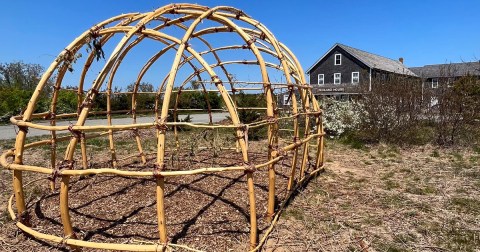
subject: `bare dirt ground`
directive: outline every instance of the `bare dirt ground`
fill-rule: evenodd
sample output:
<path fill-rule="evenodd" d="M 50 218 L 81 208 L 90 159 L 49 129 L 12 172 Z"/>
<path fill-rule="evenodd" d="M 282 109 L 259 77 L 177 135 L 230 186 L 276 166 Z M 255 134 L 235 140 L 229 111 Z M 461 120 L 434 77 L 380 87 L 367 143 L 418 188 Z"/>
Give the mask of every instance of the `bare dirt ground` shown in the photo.
<path fill-rule="evenodd" d="M 429 146 L 404 149 L 382 145 L 378 145 L 359 150 L 334 142 L 327 142 L 326 170 L 299 191 L 283 213 L 277 225 L 263 249 L 265 251 L 480 251 L 480 152 L 468 149 L 439 149 Z M 245 174 L 239 172 L 171 178 L 166 183 L 166 212 L 168 235 L 171 242 L 188 245 L 197 249 L 209 251 L 246 251 L 249 237 L 248 220 L 248 201 Z M 94 176 L 82 179 L 73 178 L 70 194 L 70 213 L 77 235 L 82 239 L 91 241 L 147 244 L 156 242 L 158 238 L 156 219 L 155 186 L 153 179 L 135 179 L 124 177 Z M 36 180 L 26 188 L 26 197 L 35 229 L 49 234 L 62 235 L 58 202 L 58 192 L 51 192 L 47 181 L 38 175 L 25 173 L 25 184 Z M 67 246 L 39 241 L 20 233 L 7 214 L 6 203 L 11 194 L 11 171 L 1 170 L 0 182 L 2 186 L 0 225 L 0 251 L 67 251 Z M 193 164 L 197 167 L 216 165 L 234 165 L 240 163 L 240 155 L 232 151 L 221 151 L 220 156 L 205 150 L 193 152 L 186 151 L 177 156 L 169 155 L 175 169 L 191 169 Z M 257 208 L 259 214 L 265 213 L 267 190 L 267 173 L 255 172 Z M 98 157 L 91 166 L 108 166 L 108 146 L 105 141 L 91 140 L 86 147 Z M 26 163 L 45 164 L 49 158 L 47 147 L 28 152 Z M 278 165 L 278 201 L 282 201 L 289 161 Z M 266 159 L 262 151 L 266 149 L 265 142 L 252 142 L 254 161 L 259 162 Z M 131 143 L 119 137 L 117 143 L 119 156 L 133 152 Z M 119 163 L 123 169 L 134 170 L 143 169 L 137 160 L 127 160 Z M 265 231 L 269 224 L 259 215 L 259 233 Z M 145 152 L 157 150 L 155 144 L 144 141 Z M 198 138 L 184 139 L 193 148 L 197 146 Z M 1 149 L 10 148 L 12 142 L 2 142 Z M 143 139 L 153 139 L 152 135 L 146 133 Z M 149 162 L 154 163 L 154 155 L 149 155 Z M 64 150 L 65 146 L 59 145 L 59 151 Z"/>

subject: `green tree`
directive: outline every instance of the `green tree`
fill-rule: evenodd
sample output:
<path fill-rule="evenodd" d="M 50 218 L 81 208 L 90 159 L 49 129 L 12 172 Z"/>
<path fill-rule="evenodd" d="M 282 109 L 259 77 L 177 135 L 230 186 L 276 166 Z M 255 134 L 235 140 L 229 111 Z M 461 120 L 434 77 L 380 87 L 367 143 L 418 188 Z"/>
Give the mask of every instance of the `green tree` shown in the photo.
<path fill-rule="evenodd" d="M 136 109 L 139 110 L 149 109 L 153 109 L 155 105 L 155 94 L 143 94 L 141 93 L 136 95 Z M 154 92 L 154 88 L 152 84 L 147 82 L 141 82 L 143 83 L 139 83 L 138 87 L 137 92 Z M 132 83 L 126 87 L 128 92 L 133 92 L 135 83 Z M 132 98 L 132 94 L 129 94 L 128 97 L 129 102 L 130 102 Z"/>
<path fill-rule="evenodd" d="M 36 87 L 43 71 L 44 71 L 43 67 L 37 64 L 24 63 L 19 61 L 20 62 L 4 63 L 0 63 L 0 121 L 7 122 L 11 116 L 19 114 L 24 110 Z M 49 81 L 40 96 L 36 106 L 35 112 L 44 111 L 48 111 L 49 101 L 49 94 L 52 89 L 52 85 Z"/>

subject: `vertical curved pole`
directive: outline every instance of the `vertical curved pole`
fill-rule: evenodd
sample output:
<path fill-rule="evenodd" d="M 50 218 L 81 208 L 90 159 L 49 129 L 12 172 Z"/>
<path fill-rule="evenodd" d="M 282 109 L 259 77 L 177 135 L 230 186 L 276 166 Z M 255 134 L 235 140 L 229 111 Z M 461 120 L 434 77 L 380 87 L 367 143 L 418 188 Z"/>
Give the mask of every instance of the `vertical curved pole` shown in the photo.
<path fill-rule="evenodd" d="M 302 161 L 300 174 L 300 178 L 302 178 L 305 176 L 305 172 L 308 160 L 309 153 L 309 143 L 308 141 L 303 144 L 303 156 Z M 304 137 L 306 138 L 308 137 L 310 132 L 309 131 L 310 115 L 306 114 L 305 119 L 305 128 Z M 308 96 L 305 98 L 306 102 L 306 112 L 310 112 L 309 99 L 311 98 Z"/>
<path fill-rule="evenodd" d="M 81 132 L 83 133 L 80 133 L 80 143 L 81 149 L 82 163 L 82 167 L 83 169 L 87 169 L 88 167 L 87 153 L 86 146 L 86 142 L 85 133 Z"/>
<path fill-rule="evenodd" d="M 73 230 L 73 229 L 69 212 L 68 201 L 68 197 L 69 183 L 70 177 L 67 175 L 61 175 L 60 197 L 60 204 L 61 220 L 64 228 L 64 232 L 65 238 L 70 238 L 75 239 L 77 238 Z M 79 247 L 74 246 L 70 246 L 76 251 L 80 251 Z"/>
<path fill-rule="evenodd" d="M 293 188 L 295 180 L 295 176 L 297 163 L 298 155 L 298 146 L 294 151 L 291 166 L 291 174 L 290 174 L 287 186 L 287 191 L 290 192 Z M 299 138 L 298 116 L 298 111 L 296 98 L 294 93 L 292 96 L 292 103 L 294 103 L 293 108 L 294 120 L 294 137 L 293 142 L 296 143 Z"/>
<path fill-rule="evenodd" d="M 117 169 L 117 160 L 115 146 L 113 136 L 113 130 L 109 128 L 108 132 L 109 144 L 109 149 L 111 154 L 111 158 L 112 166 Z M 112 114 L 111 103 L 112 91 L 111 86 L 108 86 L 106 95 L 107 103 L 107 122 L 110 127 L 112 124 Z"/>
<path fill-rule="evenodd" d="M 165 180 L 163 176 L 158 176 L 156 179 L 156 183 L 157 205 L 157 211 L 158 227 L 160 240 L 163 244 L 167 242 L 167 236 L 165 218 L 165 211 L 163 206 L 164 206 L 165 205 L 164 200 L 165 191 L 164 184 Z"/>
<path fill-rule="evenodd" d="M 65 63 L 59 70 L 58 72 L 57 79 L 54 85 L 53 90 L 54 88 L 53 93 L 52 100 L 50 108 L 50 112 L 49 116 L 51 120 L 50 121 L 50 125 L 55 127 L 56 123 L 56 118 L 55 120 L 57 109 L 56 110 L 57 105 L 57 101 L 61 86 L 61 83 L 65 73 L 67 69 L 67 65 Z M 51 151 L 50 160 L 52 169 L 55 169 L 56 163 L 56 131 L 52 129 L 51 134 Z M 50 182 L 50 186 L 52 191 L 56 190 L 55 189 L 55 181 L 52 179 Z"/>

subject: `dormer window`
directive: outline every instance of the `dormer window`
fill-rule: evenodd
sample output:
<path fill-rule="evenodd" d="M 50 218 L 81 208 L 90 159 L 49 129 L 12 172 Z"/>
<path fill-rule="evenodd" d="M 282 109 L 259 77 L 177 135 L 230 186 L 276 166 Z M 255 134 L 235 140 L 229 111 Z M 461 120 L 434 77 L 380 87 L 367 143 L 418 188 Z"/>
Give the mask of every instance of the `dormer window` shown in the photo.
<path fill-rule="evenodd" d="M 341 65 L 342 55 L 340 54 L 335 54 L 335 65 Z"/>
<path fill-rule="evenodd" d="M 318 74 L 318 85 L 324 85 L 324 74 Z"/>

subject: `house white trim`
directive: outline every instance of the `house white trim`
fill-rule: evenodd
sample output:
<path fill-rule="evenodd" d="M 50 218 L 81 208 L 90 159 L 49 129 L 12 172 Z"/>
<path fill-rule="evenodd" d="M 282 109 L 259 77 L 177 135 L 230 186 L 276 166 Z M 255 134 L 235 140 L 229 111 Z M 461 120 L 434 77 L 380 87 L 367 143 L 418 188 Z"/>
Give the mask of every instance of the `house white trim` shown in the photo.
<path fill-rule="evenodd" d="M 352 76 L 351 81 L 352 84 L 358 84 L 360 79 L 360 77 L 359 72 L 352 72 Z"/>
<path fill-rule="evenodd" d="M 341 73 L 334 73 L 334 84 L 337 85 L 341 84 Z M 338 79 L 338 83 L 337 81 Z"/>
<path fill-rule="evenodd" d="M 334 65 L 340 65 L 342 64 L 342 54 L 335 54 L 334 57 Z M 338 55 L 338 59 L 339 63 L 337 64 L 337 57 Z"/>
<path fill-rule="evenodd" d="M 324 85 L 324 74 L 318 74 L 317 79 L 317 84 L 320 85 Z"/>

